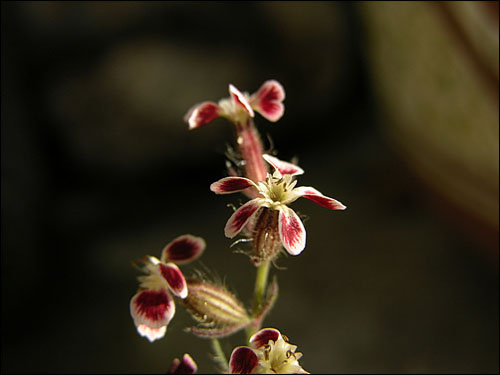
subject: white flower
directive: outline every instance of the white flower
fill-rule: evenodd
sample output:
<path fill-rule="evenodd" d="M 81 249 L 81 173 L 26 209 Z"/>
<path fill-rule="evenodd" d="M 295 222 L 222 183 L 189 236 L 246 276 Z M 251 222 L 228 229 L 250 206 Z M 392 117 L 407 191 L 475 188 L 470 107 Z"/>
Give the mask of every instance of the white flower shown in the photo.
<path fill-rule="evenodd" d="M 244 123 L 246 120 L 255 116 L 254 110 L 258 112 L 269 121 L 276 122 L 283 116 L 284 110 L 284 106 L 282 102 L 285 98 L 285 92 L 280 83 L 275 80 L 268 80 L 262 84 L 258 91 L 251 95 L 239 91 L 234 85 L 230 84 L 229 89 L 230 97 L 220 100 L 218 104 L 214 102 L 208 101 L 197 104 L 190 109 L 183 119 L 189 124 L 189 129 L 196 129 L 212 121 L 218 117 L 224 117 L 235 123 Z"/>
<path fill-rule="evenodd" d="M 343 204 L 332 198 L 325 196 L 317 190 L 311 187 L 299 187 L 295 188 L 296 182 L 293 177 L 305 173 L 302 169 L 295 165 L 266 154 L 262 157 L 275 169 L 274 173 L 268 175 L 265 181 L 255 182 L 245 177 L 226 177 L 212 184 L 209 188 L 217 194 L 227 194 L 242 191 L 248 188 L 255 188 L 258 193 L 258 197 L 251 200 L 235 211 L 226 224 L 225 229 L 225 235 L 230 238 L 236 236 L 250 221 L 257 213 L 260 208 L 270 209 L 279 211 L 279 233 L 282 244 L 290 255 L 299 255 L 305 247 L 306 239 L 306 233 L 302 222 L 298 216 L 288 205 L 302 196 L 326 208 L 333 210 L 342 210 L 346 208 Z"/>
<path fill-rule="evenodd" d="M 290 344 L 286 338 L 277 330 L 273 328 L 266 328 L 259 331 L 250 338 L 250 347 L 243 346 L 237 347 L 233 350 L 229 363 L 229 373 L 234 374 L 309 374 L 300 365 L 298 361 L 302 356 L 302 353 L 296 352 L 297 346 Z"/>
<path fill-rule="evenodd" d="M 147 274 L 138 278 L 140 282 L 140 291 L 133 296 L 130 302 L 130 312 L 139 334 L 152 342 L 163 337 L 166 332 L 168 324 L 175 314 L 175 304 L 172 295 L 183 299 L 187 297 L 188 293 L 187 283 L 182 273 L 176 264 L 184 264 L 198 258 L 205 249 L 205 242 L 202 238 L 189 235 L 183 235 L 176 238 L 165 247 L 162 252 L 161 260 L 152 256 L 148 256 L 142 260 L 144 264 L 143 271 Z"/>

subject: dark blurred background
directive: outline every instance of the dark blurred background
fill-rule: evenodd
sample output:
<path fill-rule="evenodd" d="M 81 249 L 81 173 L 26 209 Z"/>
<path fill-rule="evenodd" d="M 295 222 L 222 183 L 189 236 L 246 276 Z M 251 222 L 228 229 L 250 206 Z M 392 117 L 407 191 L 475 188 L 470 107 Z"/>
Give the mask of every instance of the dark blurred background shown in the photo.
<path fill-rule="evenodd" d="M 346 204 L 348 210 L 331 212 L 303 199 L 292 206 L 307 217 L 307 248 L 299 257 L 281 257 L 277 264 L 287 270 L 273 270 L 280 283 L 280 298 L 264 325 L 279 328 L 304 354 L 301 365 L 312 373 L 435 373 L 499 373 L 498 208 L 498 2 L 423 3 L 419 2 L 1 2 L 1 102 L 2 324 L 1 371 L 7 373 L 165 373 L 174 358 L 190 351 L 202 373 L 215 372 L 207 352 L 210 344 L 182 331 L 194 323 L 179 305 L 165 338 L 152 344 L 137 334 L 129 313 L 129 301 L 138 288 L 137 272 L 129 262 L 146 254 L 158 256 L 164 245 L 183 232 L 205 237 L 208 247 L 200 262 L 184 267 L 185 274 L 198 267 L 213 269 L 246 301 L 250 303 L 255 272 L 245 255 L 233 254 L 222 230 L 232 210 L 225 205 L 240 202 L 238 196 L 214 196 L 207 187 L 224 175 L 224 150 L 233 138 L 232 126 L 221 119 L 190 133 L 182 117 L 194 103 L 227 97 L 229 82 L 251 94 L 267 79 L 277 79 L 286 88 L 285 116 L 275 125 L 258 116 L 256 122 L 265 139 L 269 134 L 281 160 L 297 157 L 305 172 L 298 185 L 312 186 Z M 222 341 L 227 353 L 245 341 L 242 333 Z"/>

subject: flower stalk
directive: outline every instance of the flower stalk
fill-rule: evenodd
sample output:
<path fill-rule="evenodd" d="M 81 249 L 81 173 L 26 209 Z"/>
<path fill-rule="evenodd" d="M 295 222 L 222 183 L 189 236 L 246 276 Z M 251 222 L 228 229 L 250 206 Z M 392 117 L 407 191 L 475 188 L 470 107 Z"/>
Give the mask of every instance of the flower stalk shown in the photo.
<path fill-rule="evenodd" d="M 262 303 L 266 292 L 268 276 L 270 267 L 270 261 L 263 261 L 257 268 L 254 290 L 254 292 L 252 318 L 254 318 L 251 324 L 247 326 L 246 332 L 249 339 L 256 331 L 259 330 L 263 319 L 254 319 L 260 315 Z"/>
<path fill-rule="evenodd" d="M 265 261 L 257 268 L 257 272 L 256 276 L 254 292 L 254 301 L 253 312 L 252 316 L 258 315 L 263 299 L 266 289 L 269 271 L 270 265 L 270 261 Z"/>
<path fill-rule="evenodd" d="M 260 181 L 265 180 L 268 172 L 267 166 L 262 157 L 263 153 L 263 148 L 261 139 L 252 119 L 248 118 L 243 122 L 236 123 L 236 140 L 240 153 L 246 177 L 254 181 Z"/>

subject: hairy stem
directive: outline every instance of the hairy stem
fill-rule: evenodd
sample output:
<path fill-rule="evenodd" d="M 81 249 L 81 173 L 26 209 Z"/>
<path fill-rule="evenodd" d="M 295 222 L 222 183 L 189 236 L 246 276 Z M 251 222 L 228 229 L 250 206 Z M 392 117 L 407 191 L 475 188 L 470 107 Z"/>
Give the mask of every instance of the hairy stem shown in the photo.
<path fill-rule="evenodd" d="M 242 158 L 245 162 L 245 173 L 246 177 L 256 182 L 265 180 L 268 171 L 266 163 L 262 157 L 263 153 L 263 148 L 259 133 L 252 120 L 248 119 L 245 123 L 236 123 L 237 141 L 238 147 Z"/>

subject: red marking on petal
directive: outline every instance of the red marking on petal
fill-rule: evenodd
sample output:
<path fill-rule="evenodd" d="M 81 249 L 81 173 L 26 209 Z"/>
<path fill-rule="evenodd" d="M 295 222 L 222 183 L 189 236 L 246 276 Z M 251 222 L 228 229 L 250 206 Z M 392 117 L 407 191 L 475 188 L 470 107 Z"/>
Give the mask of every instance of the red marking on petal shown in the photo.
<path fill-rule="evenodd" d="M 322 206 L 323 207 L 333 210 L 343 210 L 346 208 L 343 204 L 339 202 L 334 199 L 324 196 L 310 195 L 304 195 L 303 197 L 313 201 L 314 202 Z"/>
<path fill-rule="evenodd" d="M 203 102 L 192 107 L 188 112 L 184 118 L 185 121 L 187 121 L 189 125 L 189 129 L 193 129 L 198 128 L 210 122 L 219 116 L 219 107 L 216 103 L 212 102 Z"/>
<path fill-rule="evenodd" d="M 285 93 L 281 84 L 274 80 L 269 80 L 264 83 L 254 95 L 250 98 L 250 102 L 256 109 L 262 115 L 270 121 L 274 122 L 280 119 L 284 112 L 284 107 L 282 103 L 285 97 Z"/>
<path fill-rule="evenodd" d="M 259 348 L 269 343 L 269 339 L 275 342 L 277 341 L 280 335 L 279 331 L 275 329 L 270 328 L 268 329 L 262 329 L 256 333 L 251 337 L 249 341 L 253 346 L 255 348 Z"/>
<path fill-rule="evenodd" d="M 338 201 L 332 198 L 325 196 L 317 190 L 311 187 L 300 187 L 293 190 L 301 196 L 310 200 L 318 204 L 323 207 L 333 210 L 343 210 L 347 208 L 344 205 Z"/>
<path fill-rule="evenodd" d="M 249 179 L 242 177 L 227 177 L 215 182 L 210 185 L 210 190 L 218 194 L 228 194 L 236 192 L 241 191 L 249 187 L 255 186 L 255 184 Z"/>
<path fill-rule="evenodd" d="M 277 121 L 283 116 L 284 112 L 284 105 L 281 103 L 268 102 L 270 103 L 261 103 L 259 107 L 259 111 L 258 112 L 262 114 L 265 118 L 272 122 L 276 122 Z"/>
<path fill-rule="evenodd" d="M 197 366 L 195 362 L 190 355 L 186 353 L 183 357 L 181 362 L 178 358 L 174 359 L 172 366 L 168 374 L 192 374 L 196 373 L 197 369 Z"/>
<path fill-rule="evenodd" d="M 159 268 L 161 274 L 166 281 L 171 291 L 177 296 L 181 298 L 186 298 L 188 293 L 187 284 L 185 279 L 182 273 L 178 267 L 173 263 L 164 264 L 160 263 Z"/>
<path fill-rule="evenodd" d="M 283 175 L 288 174 L 293 176 L 296 175 L 300 175 L 304 173 L 304 170 L 297 166 L 291 163 L 283 161 L 273 156 L 264 153 L 263 157 L 273 168 L 277 170 Z"/>
<path fill-rule="evenodd" d="M 293 255 L 297 255 L 301 253 L 305 247 L 306 237 L 306 232 L 301 220 L 292 209 L 286 207 L 280 210 L 279 228 L 280 235 L 283 245 L 289 254 Z"/>
<path fill-rule="evenodd" d="M 248 102 L 244 95 L 234 86 L 231 83 L 229 86 L 229 91 L 235 104 L 241 107 L 252 117 L 254 117 L 254 112 L 251 106 Z"/>
<path fill-rule="evenodd" d="M 259 360 L 256 354 L 251 348 L 242 346 L 234 349 L 231 355 L 229 363 L 229 373 L 234 374 L 251 374 L 253 370 L 257 367 Z"/>
<path fill-rule="evenodd" d="M 258 199 L 253 199 L 242 206 L 237 210 L 233 214 L 229 219 L 225 227 L 225 234 L 227 238 L 232 238 L 238 234 L 248 222 L 256 213 L 261 206 Z"/>
<path fill-rule="evenodd" d="M 161 261 L 165 263 L 169 261 L 179 264 L 183 264 L 188 263 L 196 259 L 201 255 L 205 248 L 206 244 L 203 238 L 187 234 L 178 237 L 171 242 L 163 249 L 162 254 Z"/>
<path fill-rule="evenodd" d="M 156 329 L 167 325 L 175 313 L 175 306 L 171 298 L 168 294 L 166 290 L 153 291 L 151 290 L 145 290 L 136 294 L 131 300 L 130 307 L 130 311 L 136 325 L 137 326 L 144 324 L 150 328 Z"/>

